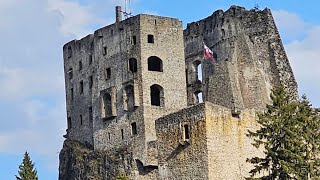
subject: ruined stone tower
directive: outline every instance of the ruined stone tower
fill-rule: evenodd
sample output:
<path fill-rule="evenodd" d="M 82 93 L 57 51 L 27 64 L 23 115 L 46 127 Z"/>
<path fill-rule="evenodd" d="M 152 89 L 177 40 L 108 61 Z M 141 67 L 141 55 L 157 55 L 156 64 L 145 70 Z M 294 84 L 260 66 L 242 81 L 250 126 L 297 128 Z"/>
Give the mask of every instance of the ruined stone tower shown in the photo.
<path fill-rule="evenodd" d="M 66 79 L 68 127 L 68 139 L 74 140 L 93 145 L 96 150 L 110 150 L 128 146 L 132 147 L 134 157 L 143 162 L 147 161 L 152 164 L 153 158 L 147 159 L 147 148 L 152 148 L 152 141 L 156 141 L 155 126 L 155 120 L 158 118 L 186 107 L 185 69 L 183 35 L 182 22 L 176 19 L 146 15 L 139 15 L 97 30 L 94 34 L 79 40 L 72 41 L 64 46 L 64 51 Z"/>
<path fill-rule="evenodd" d="M 272 87 L 282 84 L 293 97 L 297 97 L 297 85 L 295 80 L 271 13 L 269 9 L 261 11 L 252 10 L 248 11 L 240 7 L 234 6 L 225 12 L 218 10 L 210 16 L 197 22 L 190 23 L 184 32 L 186 59 L 186 63 L 188 75 L 188 104 L 192 105 L 197 102 L 195 94 L 202 92 L 205 100 L 220 105 L 228 107 L 235 111 L 240 111 L 246 108 L 264 108 L 266 103 L 269 103 L 269 95 Z M 215 59 L 213 63 L 203 59 L 203 47 L 202 42 L 205 42 L 207 46 L 211 47 L 214 53 Z M 202 63 L 203 68 L 202 83 L 197 77 L 197 66 Z"/>
<path fill-rule="evenodd" d="M 249 165 L 244 160 L 260 153 L 250 145 L 251 141 L 245 136 L 247 129 L 257 129 L 255 112 L 262 109 L 270 102 L 269 95 L 272 88 L 282 84 L 293 97 L 297 97 L 297 86 L 271 13 L 269 9 L 249 11 L 237 6 L 233 6 L 225 12 L 218 10 L 205 19 L 189 24 L 183 32 L 182 23 L 178 19 L 141 14 L 122 21 L 120 7 L 116 7 L 117 17 L 115 23 L 100 29 L 80 40 L 75 40 L 64 45 L 64 60 L 68 126 L 65 143 L 60 155 L 59 179 L 113 179 L 121 173 L 132 179 L 241 179 L 248 174 Z M 204 43 L 214 51 L 214 61 L 203 58 L 203 47 Z"/>

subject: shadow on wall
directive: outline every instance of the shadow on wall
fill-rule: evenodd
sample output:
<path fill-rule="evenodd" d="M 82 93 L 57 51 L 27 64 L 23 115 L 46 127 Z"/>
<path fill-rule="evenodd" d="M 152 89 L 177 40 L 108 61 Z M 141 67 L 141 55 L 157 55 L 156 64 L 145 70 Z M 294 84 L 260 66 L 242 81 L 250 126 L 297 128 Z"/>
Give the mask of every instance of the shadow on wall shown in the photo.
<path fill-rule="evenodd" d="M 151 166 L 153 165 L 144 166 L 142 162 L 138 159 L 136 159 L 136 164 L 138 168 L 139 174 L 140 175 L 146 175 L 156 169 L 158 169 L 158 166 Z"/>

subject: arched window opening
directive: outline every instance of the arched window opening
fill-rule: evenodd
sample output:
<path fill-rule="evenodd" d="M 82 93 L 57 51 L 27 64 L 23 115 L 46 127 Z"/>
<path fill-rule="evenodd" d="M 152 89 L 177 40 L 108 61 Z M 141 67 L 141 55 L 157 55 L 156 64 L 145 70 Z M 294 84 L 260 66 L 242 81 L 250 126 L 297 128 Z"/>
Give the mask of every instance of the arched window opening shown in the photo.
<path fill-rule="evenodd" d="M 184 141 L 186 141 L 190 139 L 189 125 L 188 127 L 188 125 L 184 125 Z"/>
<path fill-rule="evenodd" d="M 126 110 L 130 112 L 130 111 L 134 111 L 134 87 L 132 85 L 128 85 L 125 89 L 125 93 L 123 99 L 124 97 L 124 110 Z"/>
<path fill-rule="evenodd" d="M 202 65 L 201 61 L 195 61 L 194 63 L 195 75 L 195 79 L 202 82 Z"/>
<path fill-rule="evenodd" d="M 131 124 L 132 134 L 132 135 L 136 135 L 137 133 L 137 127 L 136 122 L 135 122 Z"/>
<path fill-rule="evenodd" d="M 148 58 L 148 70 L 150 71 L 154 71 L 163 72 L 163 67 L 162 60 L 159 58 L 155 56 L 152 56 Z"/>
<path fill-rule="evenodd" d="M 136 72 L 137 72 L 137 60 L 134 58 L 130 58 L 129 61 L 129 71 L 133 73 Z"/>
<path fill-rule="evenodd" d="M 203 102 L 203 93 L 200 91 L 196 92 L 194 94 L 194 104 L 204 103 Z"/>
<path fill-rule="evenodd" d="M 102 106 L 102 118 L 106 118 L 112 116 L 112 108 L 111 95 L 109 93 L 105 93 L 104 95 L 103 93 Z"/>
<path fill-rule="evenodd" d="M 160 86 L 155 84 L 156 85 L 152 85 L 150 88 L 151 104 L 151 105 L 156 106 L 162 106 L 163 108 L 164 104 L 164 91 L 162 87 Z"/>

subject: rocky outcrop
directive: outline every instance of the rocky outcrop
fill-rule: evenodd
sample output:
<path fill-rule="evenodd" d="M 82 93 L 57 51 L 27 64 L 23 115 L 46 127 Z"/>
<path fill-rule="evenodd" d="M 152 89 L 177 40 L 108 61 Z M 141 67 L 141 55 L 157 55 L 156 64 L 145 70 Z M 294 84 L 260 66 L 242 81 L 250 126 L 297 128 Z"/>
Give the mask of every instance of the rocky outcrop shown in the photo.
<path fill-rule="evenodd" d="M 59 180 L 88 180 L 92 179 L 97 180 L 101 180 L 105 179 L 106 175 L 105 158 L 106 157 L 104 153 L 93 151 L 92 147 L 84 145 L 78 142 L 74 141 L 66 140 L 64 143 L 63 148 L 60 153 L 59 157 L 60 161 L 59 170 Z"/>
<path fill-rule="evenodd" d="M 108 180 L 117 179 L 117 177 L 124 177 L 130 179 L 137 179 L 142 180 L 157 179 L 158 171 L 158 167 L 151 165 L 145 165 L 138 159 L 134 159 L 131 152 L 125 148 L 119 149 L 116 151 L 94 151 L 90 145 L 86 145 L 76 141 L 69 140 L 65 140 L 64 144 L 59 156 L 60 163 L 59 168 L 59 180 Z"/>

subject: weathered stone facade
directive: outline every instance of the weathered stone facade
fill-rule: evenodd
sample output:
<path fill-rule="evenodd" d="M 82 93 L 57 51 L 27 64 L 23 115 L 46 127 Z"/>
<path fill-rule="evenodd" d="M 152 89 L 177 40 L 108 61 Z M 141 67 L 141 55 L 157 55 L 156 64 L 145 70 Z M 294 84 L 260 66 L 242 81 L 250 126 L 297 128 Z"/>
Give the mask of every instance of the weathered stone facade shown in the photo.
<path fill-rule="evenodd" d="M 190 23 L 184 33 L 185 45 L 186 63 L 188 75 L 188 105 L 193 105 L 195 101 L 195 93 L 202 92 L 205 100 L 216 104 L 225 106 L 237 111 L 247 108 L 264 108 L 266 103 L 270 102 L 269 95 L 272 87 L 282 84 L 295 99 L 297 96 L 297 84 L 295 80 L 278 32 L 271 13 L 269 9 L 261 11 L 254 10 L 248 11 L 241 7 L 233 6 L 225 12 L 221 10 L 216 11 L 209 17 L 197 22 Z M 203 42 L 213 50 L 215 57 L 214 61 L 203 59 Z M 197 79 L 197 70 L 196 66 L 202 62 L 202 81 Z"/>
<path fill-rule="evenodd" d="M 233 5 L 228 11 L 218 10 L 206 19 L 191 23 L 183 31 L 182 24 L 178 19 L 141 14 L 122 21 L 118 13 L 116 23 L 102 28 L 80 40 L 71 41 L 64 46 L 64 60 L 68 125 L 65 144 L 60 154 L 59 179 L 114 179 L 120 172 L 133 179 L 241 179 L 247 175 L 250 165 L 245 162 L 246 158 L 260 153 L 250 145 L 251 141 L 245 135 L 248 129 L 253 130 L 257 128 L 255 111 L 262 109 L 270 102 L 269 95 L 272 87 L 282 84 L 295 99 L 297 95 L 297 86 L 271 13 L 269 9 L 249 11 Z M 203 58 L 203 49 L 204 43 L 214 51 L 215 61 Z"/>

